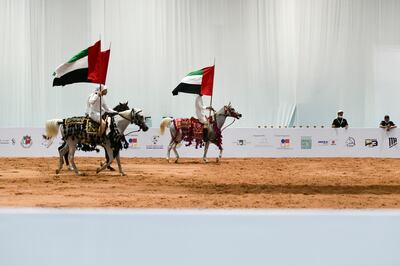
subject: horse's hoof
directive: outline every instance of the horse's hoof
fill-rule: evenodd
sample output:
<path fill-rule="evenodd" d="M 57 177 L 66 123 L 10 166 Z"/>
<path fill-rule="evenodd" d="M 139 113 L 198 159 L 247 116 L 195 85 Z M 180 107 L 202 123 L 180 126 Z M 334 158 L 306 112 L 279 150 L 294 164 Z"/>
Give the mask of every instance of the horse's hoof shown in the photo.
<path fill-rule="evenodd" d="M 173 162 L 177 164 L 178 163 L 178 159 L 177 159 Z"/>
<path fill-rule="evenodd" d="M 122 173 L 121 171 L 120 176 L 126 176 L 126 175 L 123 171 Z"/>
<path fill-rule="evenodd" d="M 203 158 L 203 163 L 207 163 L 207 159 Z"/>
<path fill-rule="evenodd" d="M 85 176 L 86 174 L 82 172 L 78 172 L 78 174 L 76 175 L 81 176 Z"/>
<path fill-rule="evenodd" d="M 218 157 L 216 160 L 216 163 L 219 163 L 220 161 L 220 159 Z"/>
<path fill-rule="evenodd" d="M 60 170 L 58 168 L 55 172 L 57 173 L 55 174 L 59 174 L 60 172 Z"/>
<path fill-rule="evenodd" d="M 98 174 L 99 173 L 101 168 L 97 168 L 96 170 L 96 174 Z"/>
<path fill-rule="evenodd" d="M 115 171 L 115 169 L 113 167 L 109 166 L 106 168 L 111 171 Z"/>

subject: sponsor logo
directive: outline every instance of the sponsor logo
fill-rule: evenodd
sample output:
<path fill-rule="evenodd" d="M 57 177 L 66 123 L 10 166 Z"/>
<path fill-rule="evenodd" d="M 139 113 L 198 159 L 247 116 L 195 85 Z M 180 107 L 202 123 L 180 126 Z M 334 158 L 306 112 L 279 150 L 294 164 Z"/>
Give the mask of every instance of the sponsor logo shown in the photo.
<path fill-rule="evenodd" d="M 352 137 L 348 137 L 346 141 L 346 143 L 345 141 L 347 147 L 354 147 L 356 144 L 355 139 Z"/>
<path fill-rule="evenodd" d="M 329 145 L 329 141 L 327 140 L 318 140 L 317 143 L 317 145 L 322 146 L 328 146 Z"/>
<path fill-rule="evenodd" d="M 302 136 L 301 139 L 301 149 L 312 149 L 312 137 L 310 136 Z"/>
<path fill-rule="evenodd" d="M 165 147 L 161 144 L 158 144 L 160 136 L 156 135 L 154 135 L 151 140 L 152 144 L 148 145 L 146 145 L 146 149 L 162 149 Z"/>
<path fill-rule="evenodd" d="M 280 147 L 285 149 L 290 148 L 290 138 L 282 138 L 280 141 Z"/>
<path fill-rule="evenodd" d="M 235 142 L 232 142 L 238 146 L 244 146 L 249 144 L 251 143 L 244 139 L 239 139 Z"/>
<path fill-rule="evenodd" d="M 11 139 L 0 139 L 0 145 L 14 145 L 16 144 L 16 140 L 13 138 Z"/>
<path fill-rule="evenodd" d="M 30 148 L 32 145 L 33 144 L 32 139 L 30 135 L 26 135 L 24 136 L 23 136 L 20 143 L 23 148 Z"/>
<path fill-rule="evenodd" d="M 10 140 L 4 139 L 0 139 L 0 143 L 1 145 L 8 144 L 9 144 Z"/>
<path fill-rule="evenodd" d="M 254 145 L 254 147 L 272 147 L 272 146 L 269 142 L 266 136 L 261 134 L 259 135 L 253 135 Z"/>
<path fill-rule="evenodd" d="M 397 144 L 397 137 L 389 137 L 389 148 L 392 148 L 396 146 Z"/>
<path fill-rule="evenodd" d="M 128 136 L 127 140 L 128 144 L 128 148 L 133 149 L 140 149 L 140 147 L 137 135 L 130 135 L 132 136 Z"/>
<path fill-rule="evenodd" d="M 378 142 L 377 139 L 365 139 L 365 146 L 368 147 L 373 148 L 371 147 L 376 147 L 378 146 Z"/>
<path fill-rule="evenodd" d="M 292 149 L 291 145 L 292 141 L 290 135 L 275 135 L 277 143 L 277 149 Z"/>

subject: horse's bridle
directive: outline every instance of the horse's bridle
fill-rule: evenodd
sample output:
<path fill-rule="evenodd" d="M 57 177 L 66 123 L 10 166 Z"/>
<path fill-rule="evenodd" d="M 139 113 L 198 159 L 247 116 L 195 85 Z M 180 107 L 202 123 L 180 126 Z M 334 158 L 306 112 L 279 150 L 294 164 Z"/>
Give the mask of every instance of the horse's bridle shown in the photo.
<path fill-rule="evenodd" d="M 229 110 L 231 109 L 227 107 L 229 106 L 224 106 L 224 114 L 222 114 L 226 117 L 231 117 L 235 119 L 229 124 L 221 129 L 221 133 L 223 131 L 234 123 L 238 118 L 237 114 L 236 116 L 233 116 L 231 111 Z"/>
<path fill-rule="evenodd" d="M 236 113 L 233 115 L 229 107 L 228 106 L 224 106 L 224 115 L 228 117 L 229 116 L 235 118 L 233 119 L 238 119 L 238 115 Z"/>
<path fill-rule="evenodd" d="M 120 113 L 119 114 L 121 117 L 129 121 L 131 124 L 134 123 L 140 126 L 138 122 L 141 122 L 139 121 L 138 120 L 137 113 L 141 112 L 142 111 L 137 111 L 137 112 L 133 109 L 132 108 L 130 118 L 125 117 L 125 116 Z"/>
<path fill-rule="evenodd" d="M 128 118 L 121 114 L 121 112 L 117 114 L 121 115 L 120 116 L 126 120 L 127 120 L 131 123 L 133 123 L 133 120 L 130 118 Z M 131 111 L 131 116 L 132 118 L 132 113 L 134 110 L 133 108 Z"/>
<path fill-rule="evenodd" d="M 135 123 L 138 127 L 139 125 L 139 129 L 137 130 L 132 131 L 125 134 L 124 134 L 125 136 L 135 132 L 138 132 L 142 130 L 142 123 L 139 123 L 138 118 L 137 114 L 140 112 L 141 112 L 141 110 L 136 112 L 133 108 L 131 111 L 131 118 L 128 118 L 119 113 L 119 115 L 123 118 L 127 120 L 132 124 Z"/>

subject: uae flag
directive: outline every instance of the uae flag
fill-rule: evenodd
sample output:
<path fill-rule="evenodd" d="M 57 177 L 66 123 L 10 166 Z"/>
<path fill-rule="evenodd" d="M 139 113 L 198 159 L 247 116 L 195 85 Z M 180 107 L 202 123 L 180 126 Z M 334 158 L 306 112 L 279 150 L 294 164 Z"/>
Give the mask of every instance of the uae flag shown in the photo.
<path fill-rule="evenodd" d="M 107 71 L 109 55 L 109 50 L 102 52 L 100 51 L 101 47 L 101 43 L 100 40 L 93 45 L 83 50 L 74 56 L 67 62 L 59 66 L 53 74 L 55 77 L 53 81 L 53 86 L 64 86 L 68 84 L 78 83 L 80 82 L 99 83 L 104 84 Z"/>
<path fill-rule="evenodd" d="M 178 95 L 179 92 L 186 93 L 198 94 L 212 96 L 213 92 L 213 88 L 214 72 L 215 66 L 210 66 L 196 71 L 190 72 L 187 76 L 183 78 L 181 82 L 172 92 L 173 95 Z"/>
<path fill-rule="evenodd" d="M 108 65 L 110 54 L 110 49 L 106 51 L 100 52 L 100 53 L 97 58 L 97 61 L 94 67 L 94 69 L 89 69 L 88 74 L 88 78 L 91 82 L 99 84 L 105 84 L 107 75 Z"/>

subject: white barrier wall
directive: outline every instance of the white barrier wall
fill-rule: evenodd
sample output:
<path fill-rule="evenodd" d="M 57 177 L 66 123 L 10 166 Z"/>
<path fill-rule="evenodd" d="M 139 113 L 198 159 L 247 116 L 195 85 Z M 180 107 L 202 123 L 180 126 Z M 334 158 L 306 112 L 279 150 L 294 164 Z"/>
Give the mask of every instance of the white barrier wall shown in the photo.
<path fill-rule="evenodd" d="M 197 266 L 263 266 L 267 265 L 348 266 L 396 266 L 400 265 L 400 214 L 398 210 L 339 211 L 329 210 L 169 210 L 128 210 L 109 209 L 105 210 L 43 209 L 0 209 L 0 266 L 69 266 L 73 265 L 90 266 L 130 265 Z"/>
<path fill-rule="evenodd" d="M 313 128 L 268 129 L 262 128 L 229 128 L 223 132 L 223 139 L 224 157 L 356 157 L 400 157 L 400 153 L 398 141 L 400 137 L 400 129 L 395 129 L 388 132 L 380 128 L 368 129 L 353 128 L 349 129 Z M 0 156 L 4 157 L 23 156 L 58 156 L 57 148 L 61 142 L 60 135 L 49 148 L 42 138 L 43 128 L 2 128 L 0 132 Z M 163 136 L 159 136 L 159 129 L 152 128 L 147 132 L 135 132 L 126 136 L 129 143 L 129 148 L 122 151 L 122 156 L 131 157 L 165 157 L 166 150 L 170 137 L 168 132 Z M 183 145 L 177 150 L 182 157 L 201 157 L 203 151 L 194 147 L 187 147 Z M 103 152 L 97 153 L 78 152 L 78 156 L 103 156 Z M 213 144 L 208 152 L 211 158 L 219 153 Z"/>

